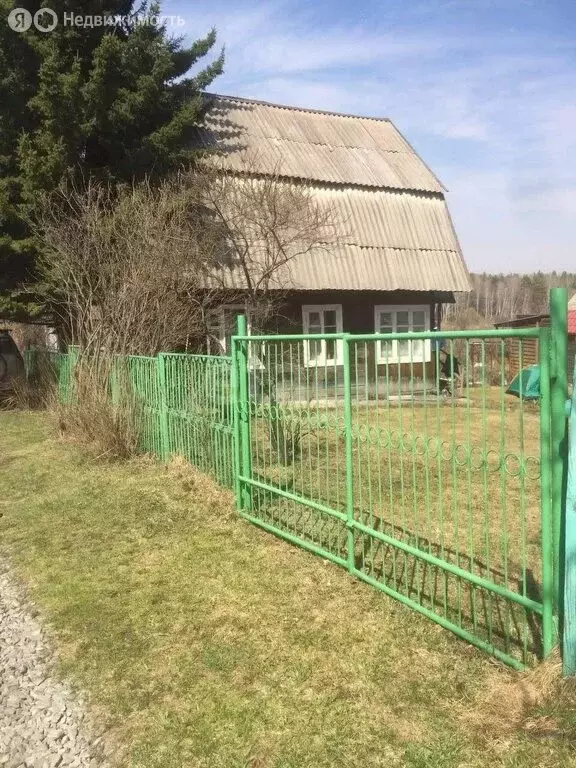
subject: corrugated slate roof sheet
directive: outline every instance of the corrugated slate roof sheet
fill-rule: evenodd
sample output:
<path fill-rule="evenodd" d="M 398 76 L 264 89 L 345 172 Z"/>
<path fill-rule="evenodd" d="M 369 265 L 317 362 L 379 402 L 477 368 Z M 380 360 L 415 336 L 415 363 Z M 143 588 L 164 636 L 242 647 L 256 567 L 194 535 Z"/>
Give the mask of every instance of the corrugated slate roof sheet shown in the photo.
<path fill-rule="evenodd" d="M 205 126 L 198 132 L 198 140 L 203 146 L 221 150 L 218 161 L 231 171 L 279 175 L 289 180 L 306 181 L 319 201 L 330 205 L 336 213 L 340 228 L 338 248 L 295 259 L 289 267 L 292 286 L 304 289 L 341 289 L 470 291 L 469 278 L 444 198 L 442 185 L 389 120 L 336 114 L 280 106 L 233 97 L 211 95 Z M 231 283 L 236 284 L 236 276 L 230 273 Z"/>
<path fill-rule="evenodd" d="M 270 288 L 305 290 L 395 290 L 444 292 L 449 291 L 467 291 L 468 287 L 462 280 L 461 258 L 454 251 L 442 250 L 402 249 L 379 247 L 364 247 L 353 245 L 346 245 L 342 247 L 312 250 L 303 257 L 297 257 L 275 271 L 270 281 Z M 216 280 L 212 281 L 212 286 L 240 289 L 246 286 L 241 268 L 222 268 Z M 427 268 L 421 268 L 424 261 Z"/>

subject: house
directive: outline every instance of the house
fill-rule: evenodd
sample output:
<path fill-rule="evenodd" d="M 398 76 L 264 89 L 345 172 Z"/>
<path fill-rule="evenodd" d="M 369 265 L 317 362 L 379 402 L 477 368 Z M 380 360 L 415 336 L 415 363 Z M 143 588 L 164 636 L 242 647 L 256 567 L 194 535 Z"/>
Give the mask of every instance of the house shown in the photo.
<path fill-rule="evenodd" d="M 219 150 L 225 169 L 240 176 L 246 172 L 245 156 L 250 158 L 250 173 L 265 176 L 273 172 L 289 184 L 305 184 L 319 201 L 324 201 L 337 212 L 340 229 L 337 248 L 311 251 L 289 263 L 289 277 L 282 295 L 282 307 L 271 331 L 293 333 L 357 333 L 423 331 L 438 327 L 442 303 L 454 301 L 454 293 L 470 291 L 468 273 L 448 209 L 442 184 L 389 119 L 364 117 L 285 106 L 236 97 L 209 95 L 205 127 L 199 130 L 198 140 L 202 146 Z M 307 366 L 337 366 L 342 363 L 342 345 L 310 342 L 304 350 Z M 381 344 L 378 363 L 410 361 L 408 343 L 394 341 L 385 348 Z M 222 305 L 219 315 L 219 334 L 222 350 L 229 350 L 230 320 L 242 307 Z M 433 354 L 429 342 L 413 342 L 412 362 L 429 362 Z"/>

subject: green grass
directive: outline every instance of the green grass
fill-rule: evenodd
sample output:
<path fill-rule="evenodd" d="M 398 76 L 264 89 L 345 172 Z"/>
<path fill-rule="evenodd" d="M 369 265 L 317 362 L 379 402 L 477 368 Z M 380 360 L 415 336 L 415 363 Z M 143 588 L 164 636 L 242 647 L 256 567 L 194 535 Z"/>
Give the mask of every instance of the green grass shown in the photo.
<path fill-rule="evenodd" d="M 47 419 L 41 415 L 0 413 L 0 542 L 52 628 L 61 653 L 62 672 L 88 693 L 94 712 L 106 725 L 109 740 L 122 747 L 122 763 L 139 768 L 230 768 L 415 767 L 551 766 L 575 764 L 576 698 L 567 686 L 547 685 L 553 694 L 541 703 L 518 695 L 532 678 L 505 670 L 443 630 L 326 562 L 280 541 L 237 518 L 230 495 L 182 462 L 165 468 L 142 459 L 118 464 L 95 459 L 76 445 L 54 439 Z M 494 717 L 494 702 L 509 704 Z"/>

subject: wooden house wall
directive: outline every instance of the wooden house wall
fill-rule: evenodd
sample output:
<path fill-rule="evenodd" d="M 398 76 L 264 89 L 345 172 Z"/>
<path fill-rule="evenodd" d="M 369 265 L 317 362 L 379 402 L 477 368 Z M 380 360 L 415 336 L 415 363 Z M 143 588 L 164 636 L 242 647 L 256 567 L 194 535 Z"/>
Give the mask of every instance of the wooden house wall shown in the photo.
<path fill-rule="evenodd" d="M 435 314 L 435 303 L 428 292 L 352 291 L 304 291 L 287 294 L 270 328 L 271 333 L 303 333 L 302 312 L 302 305 L 327 305 L 340 304 L 342 308 L 342 323 L 344 332 L 355 334 L 371 334 L 375 332 L 374 321 L 374 309 L 376 305 L 403 306 L 428 306 L 430 310 L 430 322 L 433 327 Z M 428 363 L 376 364 L 376 343 L 372 341 L 353 343 L 350 354 L 352 377 L 352 383 L 358 389 L 366 379 L 374 380 L 377 376 L 390 382 L 404 381 L 407 388 L 414 381 L 433 383 L 437 372 L 436 354 L 432 350 L 431 359 Z M 338 366 L 339 371 L 329 366 L 325 369 L 321 366 L 315 375 L 322 379 L 340 379 L 342 366 Z"/>

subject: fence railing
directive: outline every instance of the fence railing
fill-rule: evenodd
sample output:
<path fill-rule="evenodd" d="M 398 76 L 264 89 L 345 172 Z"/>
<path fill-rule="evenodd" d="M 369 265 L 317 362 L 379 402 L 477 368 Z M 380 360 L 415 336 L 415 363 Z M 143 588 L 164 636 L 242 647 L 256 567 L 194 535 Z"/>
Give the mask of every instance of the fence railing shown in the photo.
<path fill-rule="evenodd" d="M 558 408 L 567 387 L 557 372 L 562 342 L 555 327 L 486 331 L 390 334 L 248 335 L 245 319 L 240 317 L 230 357 L 173 354 L 116 359 L 110 381 L 110 399 L 118 406 L 127 393 L 137 404 L 142 449 L 164 459 L 179 454 L 236 492 L 239 512 L 245 519 L 336 564 L 508 664 L 519 668 L 549 653 L 556 642 L 561 589 L 560 542 L 562 459 L 559 453 L 566 416 Z M 516 397 L 509 393 L 508 358 L 512 347 L 519 364 L 536 339 L 539 352 L 539 390 L 536 398 L 521 386 Z M 55 358 L 63 403 L 74 404 L 74 354 Z"/>

